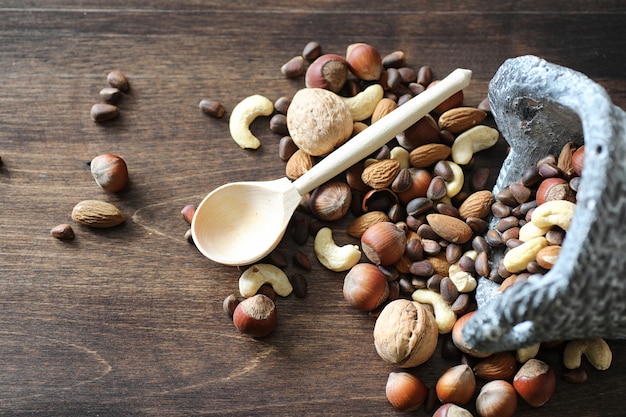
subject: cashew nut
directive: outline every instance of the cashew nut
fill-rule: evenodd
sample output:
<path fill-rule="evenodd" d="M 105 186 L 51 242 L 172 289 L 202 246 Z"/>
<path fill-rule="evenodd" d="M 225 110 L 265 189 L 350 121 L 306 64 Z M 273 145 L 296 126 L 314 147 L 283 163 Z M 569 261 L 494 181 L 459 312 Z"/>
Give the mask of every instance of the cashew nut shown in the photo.
<path fill-rule="evenodd" d="M 512 273 L 517 273 L 526 269 L 527 264 L 535 259 L 537 254 L 542 248 L 547 246 L 547 241 L 545 237 L 542 236 L 531 239 L 514 248 L 510 249 L 504 256 L 503 263 L 506 270 Z"/>
<path fill-rule="evenodd" d="M 446 181 L 446 195 L 451 198 L 459 193 L 463 187 L 464 183 L 464 174 L 462 168 L 457 164 L 451 161 L 447 161 L 453 173 L 453 177 L 451 181 Z"/>
<path fill-rule="evenodd" d="M 460 260 L 450 265 L 448 272 L 449 277 L 459 292 L 464 293 L 473 291 L 477 287 L 477 283 L 476 279 L 472 275 L 472 274 L 461 269 L 459 265 Z M 475 260 L 478 254 L 476 250 L 468 250 L 462 255 L 470 257 L 473 260 Z"/>
<path fill-rule="evenodd" d="M 456 315 L 450 306 L 443 299 L 440 293 L 427 289 L 418 289 L 412 293 L 412 299 L 417 302 L 430 305 L 433 307 L 435 319 L 440 334 L 445 334 L 451 332 L 456 320 Z"/>
<path fill-rule="evenodd" d="M 272 114 L 274 110 L 274 105 L 272 101 L 265 97 L 260 95 L 253 95 L 244 99 L 235 106 L 232 111 L 229 120 L 229 125 L 230 133 L 234 141 L 243 149 L 256 149 L 260 147 L 261 143 L 258 138 L 255 137 L 250 130 L 250 125 L 256 117 L 263 116 L 268 116 Z"/>
<path fill-rule="evenodd" d="M 338 246 L 334 241 L 332 235 L 332 231 L 329 227 L 324 227 L 317 232 L 314 242 L 314 250 L 317 257 L 321 264 L 328 269 L 333 271 L 340 272 L 345 271 L 351 268 L 359 262 L 361 257 L 361 251 L 357 245 L 348 244 L 343 246 Z"/>
<path fill-rule="evenodd" d="M 384 92 L 383 87 L 379 84 L 372 84 L 356 95 L 351 97 L 341 97 L 344 102 L 347 106 L 354 121 L 361 121 L 370 117 L 379 101 L 383 98 Z"/>
<path fill-rule="evenodd" d="M 519 363 L 524 363 L 531 359 L 536 357 L 541 347 L 541 343 L 537 343 L 532 345 L 522 348 L 517 349 L 515 354 L 516 358 Z"/>
<path fill-rule="evenodd" d="M 463 165 L 469 163 L 472 158 L 474 153 L 487 149 L 495 145 L 499 137 L 499 131 L 486 125 L 479 125 L 471 128 L 458 136 L 455 140 L 451 148 L 451 156 L 453 161 L 458 164 Z"/>
<path fill-rule="evenodd" d="M 603 338 L 596 338 L 594 339 L 578 339 L 569 341 L 566 345 L 563 355 L 563 360 L 564 366 L 568 369 L 575 369 L 581 366 L 582 355 L 585 355 L 591 365 L 598 370 L 605 370 L 610 367 L 612 360 L 612 353 L 609 346 Z"/>
<path fill-rule="evenodd" d="M 283 297 L 287 296 L 294 290 L 286 274 L 279 268 L 273 265 L 260 263 L 251 266 L 243 272 L 239 279 L 239 286 L 240 294 L 244 297 L 250 297 L 256 294 L 260 287 L 265 284 L 270 284 L 276 293 Z"/>
<path fill-rule="evenodd" d="M 400 146 L 394 146 L 390 151 L 390 158 L 396 160 L 400 163 L 400 169 L 407 169 L 410 167 L 409 156 L 409 151 L 404 148 Z"/>
<path fill-rule="evenodd" d="M 574 215 L 576 204 L 566 200 L 551 200 L 553 201 L 548 201 L 536 207 L 533 212 L 531 218 L 532 223 L 539 227 L 546 227 L 557 226 L 566 231 L 568 230 Z"/>
<path fill-rule="evenodd" d="M 532 221 L 524 224 L 519 230 L 519 240 L 525 242 L 533 238 L 538 237 L 545 236 L 550 227 L 540 227 L 536 225 Z"/>

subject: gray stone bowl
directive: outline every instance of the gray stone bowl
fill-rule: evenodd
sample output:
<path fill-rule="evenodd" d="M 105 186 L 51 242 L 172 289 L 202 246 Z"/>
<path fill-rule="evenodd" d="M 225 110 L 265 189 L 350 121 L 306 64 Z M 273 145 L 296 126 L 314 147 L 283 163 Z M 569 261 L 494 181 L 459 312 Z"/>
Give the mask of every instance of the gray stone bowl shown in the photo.
<path fill-rule="evenodd" d="M 621 339 L 626 337 L 626 113 L 614 104 L 604 89 L 586 76 L 571 69 L 553 64 L 534 56 L 522 56 L 504 61 L 489 85 L 489 103 L 498 128 L 510 146 L 510 152 L 504 162 L 495 186 L 495 192 L 520 179 L 524 169 L 549 153 L 558 154 L 564 144 L 571 141 L 578 145 L 585 145 L 584 164 L 574 217 L 556 263 L 544 276 L 536 275 L 514 289 L 495 296 L 495 283 L 481 277 L 477 292 L 478 310 L 464 327 L 463 336 L 468 344 L 481 351 L 498 351 L 511 350 L 541 342 L 585 338 Z"/>

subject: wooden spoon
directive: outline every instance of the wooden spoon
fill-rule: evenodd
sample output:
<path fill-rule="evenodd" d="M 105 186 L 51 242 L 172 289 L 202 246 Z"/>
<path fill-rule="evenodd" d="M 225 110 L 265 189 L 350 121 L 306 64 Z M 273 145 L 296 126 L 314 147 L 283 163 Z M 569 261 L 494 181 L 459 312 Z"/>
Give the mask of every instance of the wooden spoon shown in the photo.
<path fill-rule="evenodd" d="M 293 182 L 286 178 L 271 181 L 230 183 L 217 188 L 206 196 L 197 208 L 191 224 L 191 232 L 196 246 L 205 257 L 222 264 L 237 266 L 254 263 L 269 254 L 280 242 L 291 218 L 304 195 L 339 174 L 375 151 L 423 117 L 450 96 L 469 85 L 471 70 L 457 69 L 444 79 L 413 98 L 361 132 L 322 160 L 302 176 Z"/>

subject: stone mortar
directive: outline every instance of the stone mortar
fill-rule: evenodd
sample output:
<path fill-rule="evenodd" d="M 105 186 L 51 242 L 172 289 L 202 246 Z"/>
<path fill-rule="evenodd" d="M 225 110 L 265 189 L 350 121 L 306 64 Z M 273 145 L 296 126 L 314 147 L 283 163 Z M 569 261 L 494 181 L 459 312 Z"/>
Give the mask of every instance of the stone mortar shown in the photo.
<path fill-rule="evenodd" d="M 498 128 L 512 149 L 504 162 L 495 186 L 494 193 L 520 179 L 524 169 L 549 153 L 558 154 L 562 146 L 569 141 L 585 146 L 584 164 L 574 217 L 555 266 L 543 276 L 532 276 L 527 282 L 496 296 L 494 288 L 498 286 L 486 278 L 481 278 L 477 293 L 478 310 L 464 328 L 463 335 L 468 343 L 479 350 L 496 352 L 528 346 L 538 342 L 600 337 L 610 339 L 626 339 L 626 113 L 612 103 L 605 90 L 586 76 L 571 69 L 553 64 L 534 56 L 522 56 L 504 61 L 489 85 L 489 102 Z"/>

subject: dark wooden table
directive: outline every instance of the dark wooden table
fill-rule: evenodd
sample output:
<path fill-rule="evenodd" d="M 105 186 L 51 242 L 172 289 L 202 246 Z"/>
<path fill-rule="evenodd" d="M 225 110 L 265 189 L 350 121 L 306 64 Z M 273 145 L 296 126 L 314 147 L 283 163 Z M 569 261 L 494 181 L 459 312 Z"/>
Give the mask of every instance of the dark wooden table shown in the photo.
<path fill-rule="evenodd" d="M 179 213 L 184 204 L 197 204 L 208 191 L 230 181 L 283 177 L 284 165 L 277 155 L 278 141 L 263 119 L 252 126 L 264 145 L 257 151 L 241 151 L 228 136 L 227 118 L 210 119 L 197 108 L 201 98 L 220 99 L 229 111 L 244 97 L 257 92 L 273 99 L 294 93 L 304 82 L 284 79 L 279 67 L 312 40 L 319 41 L 324 51 L 343 54 L 348 44 L 361 41 L 373 44 L 382 53 L 405 50 L 410 66 L 430 65 L 439 77 L 460 66 L 474 70 L 472 85 L 466 89 L 466 104 L 477 105 L 486 95 L 488 82 L 504 59 L 529 53 L 581 71 L 605 87 L 617 105 L 626 107 L 626 6 L 620 1 L 504 1 L 500 2 L 354 1 L 154 1 L 136 5 L 123 0 L 45 1 L 4 0 L 0 2 L 0 166 L 0 415 L 12 416 L 313 415 L 400 415 L 384 399 L 387 374 L 396 369 L 379 359 L 372 344 L 373 319 L 348 307 L 341 294 L 343 274 L 326 271 L 314 260 L 306 298 L 278 299 L 279 325 L 271 337 L 257 341 L 239 334 L 221 308 L 223 298 L 237 289 L 238 268 L 219 266 L 202 256 L 183 236 L 188 227 Z M 610 341 L 615 363 L 604 373 L 588 367 L 589 381 L 575 386 L 559 380 L 554 398 L 539 410 L 520 404 L 517 416 L 616 416 L 624 414 L 625 342 Z M 124 224 L 111 230 L 95 230 L 75 225 L 76 239 L 67 243 L 50 237 L 50 227 L 69 221 L 73 205 L 85 199 L 101 199 L 118 205 L 128 218 Z M 107 124 L 95 124 L 88 114 L 112 69 L 125 71 L 133 88 L 120 102 L 121 117 Z M 86 163 L 100 153 L 117 153 L 127 161 L 132 181 L 124 192 L 109 195 L 95 185 Z M 451 363 L 437 355 L 416 371 L 429 386 Z M 302 249 L 313 257 L 311 238 Z"/>

